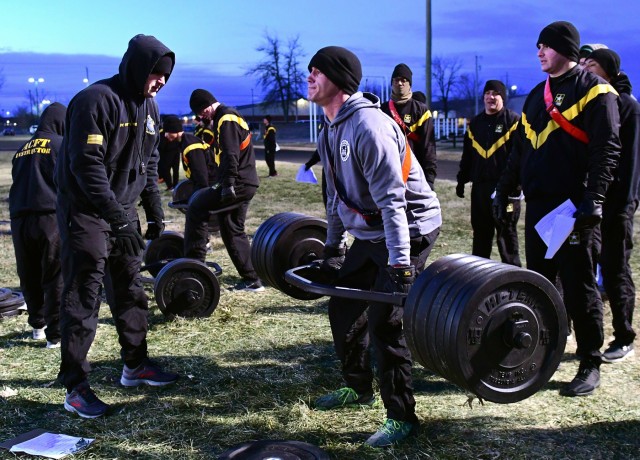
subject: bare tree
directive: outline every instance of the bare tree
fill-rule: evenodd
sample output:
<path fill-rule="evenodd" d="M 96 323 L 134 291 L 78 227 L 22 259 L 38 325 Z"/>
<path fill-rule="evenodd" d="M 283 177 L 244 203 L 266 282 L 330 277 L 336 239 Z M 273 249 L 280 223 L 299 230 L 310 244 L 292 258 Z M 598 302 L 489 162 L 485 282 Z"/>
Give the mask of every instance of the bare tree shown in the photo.
<path fill-rule="evenodd" d="M 266 92 L 262 104 L 280 104 L 286 122 L 288 122 L 290 110 L 298 99 L 303 97 L 302 90 L 305 81 L 305 76 L 299 69 L 299 58 L 304 54 L 298 42 L 299 37 L 288 40 L 287 49 L 283 50 L 279 38 L 265 33 L 265 42 L 255 49 L 265 54 L 265 59 L 247 71 L 246 75 L 257 75 L 259 84 Z"/>
<path fill-rule="evenodd" d="M 464 73 L 459 76 L 456 88 L 456 94 L 458 99 L 468 102 L 468 107 L 465 102 L 465 116 L 469 115 L 471 117 L 475 115 L 475 102 L 481 96 L 476 93 L 475 77 L 469 73 Z"/>
<path fill-rule="evenodd" d="M 452 99 L 453 93 L 458 83 L 460 77 L 459 72 L 462 66 L 461 61 L 457 58 L 445 58 L 438 56 L 432 60 L 432 76 L 435 82 L 438 92 L 437 96 L 442 103 L 443 107 L 444 117 L 448 119 L 449 105 L 449 101 Z"/>

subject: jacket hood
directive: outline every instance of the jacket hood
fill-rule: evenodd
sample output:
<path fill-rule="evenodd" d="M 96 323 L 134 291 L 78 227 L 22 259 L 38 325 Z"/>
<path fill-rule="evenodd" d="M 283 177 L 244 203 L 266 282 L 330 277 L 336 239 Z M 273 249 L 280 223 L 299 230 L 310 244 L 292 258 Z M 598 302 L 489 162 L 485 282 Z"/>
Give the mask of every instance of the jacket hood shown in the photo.
<path fill-rule="evenodd" d="M 55 102 L 46 107 L 41 116 L 37 131 L 56 134 L 64 137 L 65 124 L 65 120 L 67 108 L 62 104 Z"/>
<path fill-rule="evenodd" d="M 341 107 L 332 123 L 333 125 L 340 123 L 353 114 L 357 110 L 369 108 L 375 108 L 379 109 L 381 107 L 380 100 L 376 95 L 366 92 L 357 92 L 352 95 L 347 100 Z"/>
<path fill-rule="evenodd" d="M 624 72 L 620 72 L 615 78 L 611 80 L 611 84 L 618 93 L 623 94 L 621 93 L 631 94 L 632 89 L 632 85 L 628 77 Z"/>
<path fill-rule="evenodd" d="M 141 95 L 148 77 L 160 59 L 165 56 L 169 57 L 171 61 L 171 71 L 167 74 L 165 83 L 167 82 L 175 64 L 175 54 L 154 36 L 140 34 L 135 36 L 129 41 L 128 48 L 123 57 L 119 67 L 119 78 L 122 84 L 128 91 L 134 95 Z"/>

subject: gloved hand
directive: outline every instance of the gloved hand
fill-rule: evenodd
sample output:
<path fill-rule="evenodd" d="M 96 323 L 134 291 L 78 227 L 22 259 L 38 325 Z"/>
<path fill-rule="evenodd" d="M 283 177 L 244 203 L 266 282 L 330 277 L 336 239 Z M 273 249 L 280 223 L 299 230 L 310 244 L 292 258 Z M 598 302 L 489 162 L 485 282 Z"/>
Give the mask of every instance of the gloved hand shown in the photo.
<path fill-rule="evenodd" d="M 519 196 L 515 197 L 509 196 L 507 202 L 506 210 L 506 214 L 505 218 L 508 223 L 513 223 L 517 222 L 520 216 L 521 208 L 521 200 Z"/>
<path fill-rule="evenodd" d="M 148 222 L 147 230 L 146 231 L 144 237 L 147 240 L 153 240 L 159 237 L 163 230 L 164 230 L 165 226 L 162 222 L 158 223 L 154 222 Z"/>
<path fill-rule="evenodd" d="M 312 166 L 313 165 L 309 162 L 308 162 L 304 164 L 305 168 L 305 171 L 308 171 Z"/>
<path fill-rule="evenodd" d="M 343 264 L 345 259 L 346 249 L 345 247 L 335 248 L 337 247 L 324 246 L 324 259 L 320 267 L 326 274 L 332 278 L 337 278 L 339 270 L 340 270 Z"/>
<path fill-rule="evenodd" d="M 227 186 L 222 188 L 221 193 L 221 201 L 220 199 L 221 204 L 227 204 L 233 202 L 237 198 L 234 187 L 232 186 Z"/>
<path fill-rule="evenodd" d="M 456 195 L 460 198 L 464 198 L 465 184 L 463 183 L 458 183 L 456 187 Z"/>
<path fill-rule="evenodd" d="M 408 294 L 413 283 L 414 283 L 416 276 L 415 271 L 415 267 L 411 265 L 403 265 L 399 266 L 394 266 L 386 267 L 391 279 L 391 289 L 395 292 L 406 294 Z"/>
<path fill-rule="evenodd" d="M 579 230 L 581 229 L 592 228 L 599 224 L 602 219 L 602 205 L 604 201 L 604 196 L 596 193 L 587 192 L 584 197 L 573 216 L 576 220 L 574 224 L 574 229 Z"/>
<path fill-rule="evenodd" d="M 119 252 L 132 256 L 139 256 L 144 250 L 146 246 L 144 240 L 141 235 L 130 220 L 123 214 L 110 222 L 111 229 L 114 237 L 115 237 L 115 247 L 121 251 Z"/>
<path fill-rule="evenodd" d="M 504 196 L 497 191 L 492 203 L 492 211 L 494 219 L 499 225 L 506 225 L 508 216 L 507 213 L 508 197 Z"/>

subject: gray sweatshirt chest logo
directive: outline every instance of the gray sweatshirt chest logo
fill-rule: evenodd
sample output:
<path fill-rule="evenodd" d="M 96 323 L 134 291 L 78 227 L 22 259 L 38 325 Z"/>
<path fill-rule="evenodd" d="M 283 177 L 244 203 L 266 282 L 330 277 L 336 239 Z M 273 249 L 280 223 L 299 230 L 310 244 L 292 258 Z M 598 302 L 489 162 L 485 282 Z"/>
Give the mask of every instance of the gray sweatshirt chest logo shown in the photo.
<path fill-rule="evenodd" d="M 342 140 L 340 144 L 340 157 L 343 162 L 345 162 L 349 159 L 350 153 L 350 146 L 348 141 L 346 140 Z"/>

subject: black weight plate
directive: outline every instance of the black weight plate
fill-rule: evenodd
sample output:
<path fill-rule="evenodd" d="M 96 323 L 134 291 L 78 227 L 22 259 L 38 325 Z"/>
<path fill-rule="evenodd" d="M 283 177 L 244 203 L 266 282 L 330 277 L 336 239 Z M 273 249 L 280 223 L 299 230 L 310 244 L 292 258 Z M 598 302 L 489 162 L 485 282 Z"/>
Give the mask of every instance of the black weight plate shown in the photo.
<path fill-rule="evenodd" d="M 22 293 L 18 291 L 12 291 L 9 297 L 0 302 L 0 309 L 5 310 L 13 309 L 18 306 L 24 304 L 24 299 Z"/>
<path fill-rule="evenodd" d="M 20 315 L 21 313 L 22 315 L 23 310 L 18 309 L 14 309 L 16 310 L 12 310 L 3 312 L 0 313 L 0 319 L 7 318 Z"/>
<path fill-rule="evenodd" d="M 307 443 L 296 441 L 262 440 L 240 444 L 224 452 L 217 457 L 218 460 L 329 460 L 330 458 L 328 454 L 316 446 Z"/>
<path fill-rule="evenodd" d="M 468 304 L 473 306 L 459 315 L 457 356 L 460 373 L 467 382 L 470 390 L 484 399 L 499 403 L 508 403 L 520 401 L 534 394 L 545 385 L 557 369 L 566 345 L 567 318 L 561 297 L 553 285 L 543 275 L 513 266 L 513 270 L 497 274 L 468 297 Z M 514 316 L 521 317 L 529 322 L 524 329 L 531 337 L 531 346 L 522 350 L 505 340 L 505 331 Z M 471 328 L 481 328 L 481 342 L 468 343 L 467 337 Z"/>
<path fill-rule="evenodd" d="M 273 281 L 276 277 L 270 264 L 273 258 L 273 245 L 271 241 L 273 235 L 278 233 L 279 229 L 283 222 L 287 222 L 294 218 L 298 214 L 294 213 L 280 213 L 266 220 L 257 230 L 252 245 L 252 260 L 255 269 L 261 279 L 267 284 L 275 287 L 275 282 Z"/>
<path fill-rule="evenodd" d="M 172 231 L 163 231 L 159 237 L 148 242 L 143 258 L 144 263 L 148 268 L 149 273 L 155 278 L 163 266 L 162 262 L 167 262 L 184 257 L 184 238 L 181 233 Z"/>
<path fill-rule="evenodd" d="M 174 187 L 172 194 L 172 200 L 174 203 L 178 202 L 182 202 L 186 203 L 190 197 L 193 193 L 194 185 L 192 181 L 188 179 L 186 179 L 177 183 Z"/>
<path fill-rule="evenodd" d="M 181 258 L 168 263 L 158 274 L 155 280 L 154 287 L 156 302 L 160 310 L 169 318 L 174 316 L 189 317 L 209 317 L 216 309 L 220 296 L 220 288 L 216 275 L 203 263 L 194 259 Z"/>
<path fill-rule="evenodd" d="M 9 288 L 0 288 L 0 302 L 10 297 L 12 293 L 12 290 Z"/>

